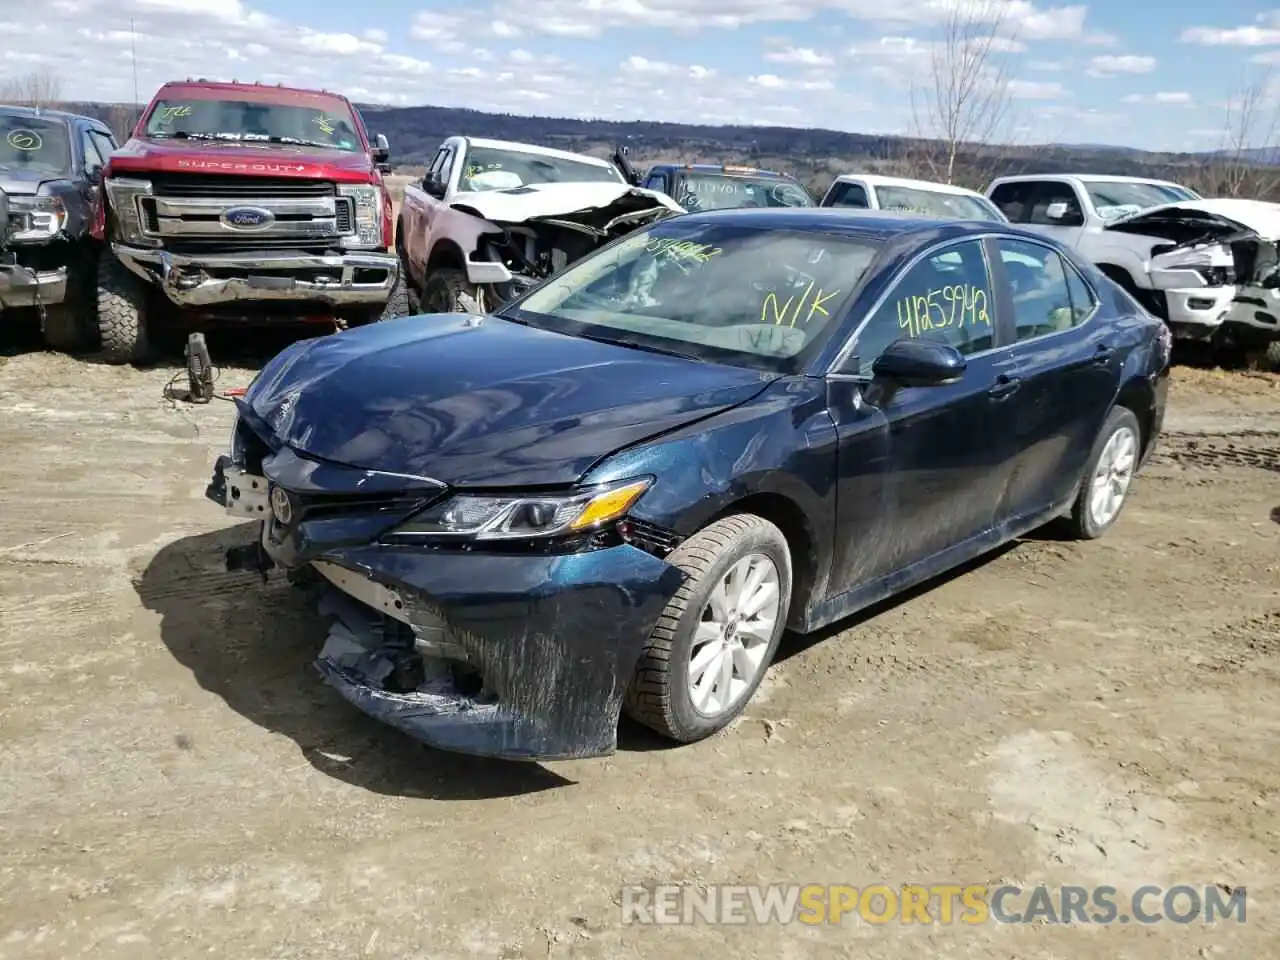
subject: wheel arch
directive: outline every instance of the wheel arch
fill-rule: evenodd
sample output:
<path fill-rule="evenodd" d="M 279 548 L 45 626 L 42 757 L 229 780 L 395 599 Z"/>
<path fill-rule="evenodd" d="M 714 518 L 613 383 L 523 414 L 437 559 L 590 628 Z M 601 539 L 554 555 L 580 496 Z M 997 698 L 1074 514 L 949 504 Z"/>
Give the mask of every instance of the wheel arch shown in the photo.
<path fill-rule="evenodd" d="M 466 259 L 462 249 L 454 240 L 445 238 L 436 241 L 427 260 L 426 269 L 427 274 L 436 269 L 448 268 L 466 270 Z"/>
<path fill-rule="evenodd" d="M 1137 418 L 1140 430 L 1140 449 L 1144 456 L 1149 447 L 1153 438 L 1152 433 L 1156 412 L 1156 393 L 1148 378 L 1140 375 L 1133 375 L 1122 384 L 1113 406 L 1127 408 Z"/>
<path fill-rule="evenodd" d="M 797 502 L 784 494 L 770 491 L 748 493 L 721 506 L 700 525 L 701 529 L 734 514 L 748 513 L 765 519 L 779 528 L 787 542 L 792 562 L 792 594 L 788 620 L 789 627 L 798 628 L 807 620 L 818 578 L 817 574 L 820 563 L 817 549 L 818 541 L 810 520 Z"/>

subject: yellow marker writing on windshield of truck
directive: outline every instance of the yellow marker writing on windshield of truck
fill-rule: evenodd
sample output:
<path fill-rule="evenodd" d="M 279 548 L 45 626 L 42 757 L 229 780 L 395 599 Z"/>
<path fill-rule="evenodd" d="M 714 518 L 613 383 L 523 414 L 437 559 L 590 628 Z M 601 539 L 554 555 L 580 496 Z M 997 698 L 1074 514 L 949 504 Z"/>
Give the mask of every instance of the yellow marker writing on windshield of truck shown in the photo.
<path fill-rule="evenodd" d="M 761 305 L 760 323 L 767 324 L 796 326 L 798 321 L 807 324 L 817 315 L 827 319 L 830 315 L 826 305 L 841 294 L 841 290 L 827 291 L 819 287 L 815 289 L 815 283 L 811 281 L 805 291 L 798 299 L 794 296 L 787 298 L 785 302 L 780 303 L 777 294 L 773 292 L 766 294 Z"/>
<path fill-rule="evenodd" d="M 898 299 L 897 306 L 899 327 L 913 338 L 932 330 L 981 325 L 989 328 L 991 324 L 988 308 L 988 295 L 984 289 L 968 284 L 955 284 L 932 290 L 924 295 L 909 295 Z"/>

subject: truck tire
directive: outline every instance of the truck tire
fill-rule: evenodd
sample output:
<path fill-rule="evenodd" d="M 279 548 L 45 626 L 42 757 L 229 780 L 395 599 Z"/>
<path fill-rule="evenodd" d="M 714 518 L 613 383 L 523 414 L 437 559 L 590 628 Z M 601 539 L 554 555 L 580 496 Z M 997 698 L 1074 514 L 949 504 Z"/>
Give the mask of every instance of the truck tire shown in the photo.
<path fill-rule="evenodd" d="M 102 359 L 107 363 L 118 365 L 142 360 L 148 354 L 149 344 L 146 326 L 146 307 L 147 291 L 140 279 L 131 274 L 114 256 L 105 251 L 98 261 L 97 280 L 97 321 Z"/>
<path fill-rule="evenodd" d="M 64 303 L 44 305 L 41 321 L 41 331 L 46 345 L 53 350 L 64 353 L 76 353 L 86 348 L 88 340 L 80 311 L 83 307 L 83 303 Z"/>
<path fill-rule="evenodd" d="M 1264 357 L 1266 363 L 1272 370 L 1280 372 L 1280 340 L 1274 340 L 1267 345 Z"/>
<path fill-rule="evenodd" d="M 408 282 L 402 265 L 396 281 L 391 291 L 387 302 L 376 319 L 385 320 L 409 316 L 413 313 Z"/>
<path fill-rule="evenodd" d="M 479 294 L 475 287 L 469 282 L 463 270 L 451 268 L 440 268 L 429 273 L 423 286 L 420 309 L 425 313 L 474 313 L 479 305 Z"/>

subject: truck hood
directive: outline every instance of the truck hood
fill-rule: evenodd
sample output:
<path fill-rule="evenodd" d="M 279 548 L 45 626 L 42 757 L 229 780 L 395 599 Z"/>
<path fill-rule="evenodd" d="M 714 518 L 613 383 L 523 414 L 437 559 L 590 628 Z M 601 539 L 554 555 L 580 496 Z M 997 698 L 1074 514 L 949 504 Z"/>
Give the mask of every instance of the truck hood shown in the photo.
<path fill-rule="evenodd" d="M 775 377 L 751 370 L 671 357 L 535 329 L 502 319 L 450 313 L 385 321 L 290 346 L 265 366 L 242 401 L 279 441 L 312 458 L 372 471 L 432 479 L 454 486 L 487 487 L 570 484 L 580 479 L 598 460 L 617 450 L 745 402 L 764 390 Z"/>
<path fill-rule="evenodd" d="M 0 188 L 11 196 L 34 195 L 42 184 L 64 180 L 68 178 L 49 174 L 48 171 L 35 171 L 18 168 L 0 168 Z"/>
<path fill-rule="evenodd" d="M 497 224 L 512 224 L 551 219 L 591 225 L 602 231 L 608 222 L 619 216 L 653 210 L 669 215 L 684 213 L 685 209 L 665 194 L 621 183 L 597 182 L 571 182 L 563 183 L 532 184 L 509 189 L 460 193 L 454 199 L 453 206 L 473 210 L 483 218 Z"/>
<path fill-rule="evenodd" d="M 1245 239 L 1250 235 L 1266 241 L 1280 240 L 1280 204 L 1246 199 L 1211 199 L 1179 202 L 1148 209 L 1107 224 L 1104 229 L 1164 239 L 1178 246 Z"/>
<path fill-rule="evenodd" d="M 365 153 L 281 144 L 250 143 L 235 141 L 204 141 L 133 138 L 111 157 L 108 168 L 111 175 L 138 173 L 198 173 L 293 177 L 301 179 L 323 179 L 351 183 L 369 183 L 375 170 L 371 158 Z"/>

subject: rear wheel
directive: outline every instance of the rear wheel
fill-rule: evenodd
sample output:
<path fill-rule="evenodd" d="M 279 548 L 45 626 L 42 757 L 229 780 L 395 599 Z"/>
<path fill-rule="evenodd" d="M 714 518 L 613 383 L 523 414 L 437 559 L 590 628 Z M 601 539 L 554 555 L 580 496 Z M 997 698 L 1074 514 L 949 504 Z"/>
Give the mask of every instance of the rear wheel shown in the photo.
<path fill-rule="evenodd" d="M 1280 371 L 1280 340 L 1275 340 L 1268 344 L 1264 357 L 1267 364 L 1273 370 Z"/>
<path fill-rule="evenodd" d="M 1141 456 L 1141 429 L 1135 414 L 1128 408 L 1117 406 L 1109 414 L 1097 438 L 1069 518 L 1069 531 L 1078 539 L 1094 539 L 1103 535 L 1117 520 L 1123 507 Z"/>
<path fill-rule="evenodd" d="M 139 361 L 145 358 L 149 350 L 149 340 L 146 325 L 146 311 L 147 289 L 141 280 L 130 272 L 110 253 L 104 251 L 98 260 L 97 279 L 97 325 L 100 338 L 102 357 L 107 363 L 122 364 Z"/>
<path fill-rule="evenodd" d="M 40 320 L 41 332 L 47 346 L 54 350 L 66 353 L 77 353 L 93 346 L 90 328 L 95 296 L 94 265 L 90 251 L 81 247 L 69 260 L 67 267 L 68 273 L 65 297 L 62 303 L 43 305 Z"/>
<path fill-rule="evenodd" d="M 668 738 L 685 743 L 700 740 L 724 728 L 739 715 L 757 689 L 775 653 L 788 616 L 792 584 L 791 556 L 785 537 L 775 525 L 753 514 L 735 514 L 712 524 L 682 543 L 666 560 L 686 573 L 687 578 L 660 616 L 644 648 L 623 703 L 629 716 Z"/>

